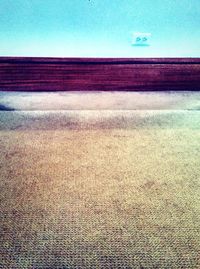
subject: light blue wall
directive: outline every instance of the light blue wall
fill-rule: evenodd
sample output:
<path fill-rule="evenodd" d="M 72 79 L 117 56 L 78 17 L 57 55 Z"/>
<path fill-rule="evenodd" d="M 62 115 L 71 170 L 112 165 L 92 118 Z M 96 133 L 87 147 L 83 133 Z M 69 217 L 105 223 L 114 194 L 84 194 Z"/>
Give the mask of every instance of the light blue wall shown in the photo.
<path fill-rule="evenodd" d="M 89 0 L 0 0 L 0 55 L 9 56 L 15 55 L 20 56 L 46 56 L 103 57 L 200 57 L 200 0 Z M 135 47 L 131 45 L 131 34 L 136 31 L 152 32 L 152 37 L 151 46 L 147 47 Z"/>

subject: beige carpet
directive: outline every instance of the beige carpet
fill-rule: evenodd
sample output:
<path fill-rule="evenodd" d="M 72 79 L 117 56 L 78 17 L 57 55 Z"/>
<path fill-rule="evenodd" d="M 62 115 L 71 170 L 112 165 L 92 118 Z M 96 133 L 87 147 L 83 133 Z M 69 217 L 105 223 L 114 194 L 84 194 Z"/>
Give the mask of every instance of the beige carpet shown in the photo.
<path fill-rule="evenodd" d="M 143 110 L 107 111 L 0 111 L 0 188 L 1 210 L 1 255 L 0 268 L 12 269 L 49 268 L 75 269 L 80 268 L 100 268 L 104 269 L 117 268 L 129 269 L 156 268 L 160 269 L 183 268 L 200 268 L 200 112 L 196 110 Z"/>

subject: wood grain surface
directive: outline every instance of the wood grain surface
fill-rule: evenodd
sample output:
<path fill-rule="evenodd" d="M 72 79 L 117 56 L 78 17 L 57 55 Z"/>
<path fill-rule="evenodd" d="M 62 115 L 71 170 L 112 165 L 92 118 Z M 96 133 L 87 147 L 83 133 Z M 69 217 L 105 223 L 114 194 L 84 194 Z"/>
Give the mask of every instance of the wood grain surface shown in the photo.
<path fill-rule="evenodd" d="M 143 90 L 145 91 L 170 90 L 200 90 L 200 58 L 51 58 L 29 57 L 0 57 L 0 91 L 4 90 L 11 91 L 86 91 L 94 90 L 131 91 Z"/>

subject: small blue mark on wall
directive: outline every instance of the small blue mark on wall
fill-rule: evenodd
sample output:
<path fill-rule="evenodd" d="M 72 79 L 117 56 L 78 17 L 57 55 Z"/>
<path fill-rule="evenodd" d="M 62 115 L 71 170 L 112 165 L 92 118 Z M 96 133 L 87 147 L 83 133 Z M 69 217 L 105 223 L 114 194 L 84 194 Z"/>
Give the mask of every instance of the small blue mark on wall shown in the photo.
<path fill-rule="evenodd" d="M 147 47 L 145 46 L 150 46 L 150 43 L 151 33 L 147 33 L 137 32 L 133 34 L 133 38 L 132 45 L 135 46 L 142 46 Z"/>

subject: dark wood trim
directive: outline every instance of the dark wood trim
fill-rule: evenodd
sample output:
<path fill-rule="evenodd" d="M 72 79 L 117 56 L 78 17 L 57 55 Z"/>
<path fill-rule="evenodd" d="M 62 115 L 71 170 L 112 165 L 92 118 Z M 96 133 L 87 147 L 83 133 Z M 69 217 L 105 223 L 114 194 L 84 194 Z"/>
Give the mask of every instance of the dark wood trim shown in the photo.
<path fill-rule="evenodd" d="M 0 90 L 15 91 L 65 91 L 74 90 L 78 91 L 97 90 L 119 90 L 123 91 L 127 90 L 131 91 L 142 90 L 150 91 L 157 90 L 200 90 L 200 58 L 62 58 L 28 57 L 0 57 Z"/>
<path fill-rule="evenodd" d="M 0 57 L 0 63 L 37 63 L 37 64 L 41 63 L 46 64 L 200 64 L 200 58 L 69 58 L 71 57 L 65 58 L 41 57 Z"/>

